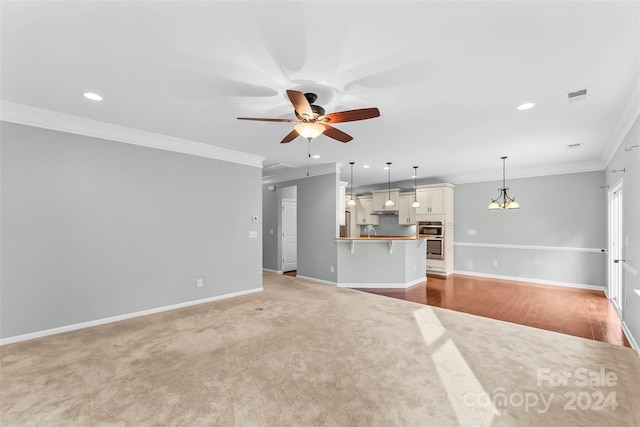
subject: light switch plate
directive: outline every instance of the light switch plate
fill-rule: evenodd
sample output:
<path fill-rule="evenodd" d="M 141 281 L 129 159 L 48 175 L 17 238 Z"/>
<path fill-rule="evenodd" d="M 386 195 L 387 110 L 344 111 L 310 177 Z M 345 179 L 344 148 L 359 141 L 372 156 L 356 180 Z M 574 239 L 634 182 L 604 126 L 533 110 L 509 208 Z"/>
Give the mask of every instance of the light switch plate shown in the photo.
<path fill-rule="evenodd" d="M 254 239 L 257 238 L 257 231 L 250 231 L 249 233 L 249 237 L 250 239 Z"/>

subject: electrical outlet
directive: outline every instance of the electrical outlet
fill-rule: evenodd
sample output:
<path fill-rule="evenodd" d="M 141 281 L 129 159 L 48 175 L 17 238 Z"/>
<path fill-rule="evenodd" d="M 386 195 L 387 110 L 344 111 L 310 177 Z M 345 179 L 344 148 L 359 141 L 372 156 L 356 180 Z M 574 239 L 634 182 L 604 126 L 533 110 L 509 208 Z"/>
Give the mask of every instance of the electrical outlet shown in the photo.
<path fill-rule="evenodd" d="M 334 270 L 334 266 L 330 266 L 330 272 L 332 272 L 333 274 Z"/>
<path fill-rule="evenodd" d="M 270 229 L 270 234 L 274 235 L 272 234 L 274 234 L 274 229 Z"/>
<path fill-rule="evenodd" d="M 498 266 L 498 262 L 499 261 L 495 260 L 493 262 L 493 267 L 497 267 Z"/>
<path fill-rule="evenodd" d="M 474 229 L 468 229 L 468 234 L 469 236 L 473 236 L 476 235 L 476 230 Z"/>
<path fill-rule="evenodd" d="M 197 287 L 203 287 L 203 279 L 197 279 Z"/>

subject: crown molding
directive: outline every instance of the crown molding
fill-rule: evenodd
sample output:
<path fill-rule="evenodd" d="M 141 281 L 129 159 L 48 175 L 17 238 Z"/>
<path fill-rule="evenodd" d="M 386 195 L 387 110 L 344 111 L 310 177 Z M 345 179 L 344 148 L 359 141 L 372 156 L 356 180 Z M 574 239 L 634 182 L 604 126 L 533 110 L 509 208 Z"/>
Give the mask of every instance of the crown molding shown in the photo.
<path fill-rule="evenodd" d="M 292 169 L 280 172 L 271 176 L 263 177 L 262 182 L 263 185 L 268 184 L 275 184 L 300 179 L 330 174 L 340 174 L 341 163 L 327 163 L 329 164 L 317 165 L 309 168 L 307 176 L 307 169 L 303 167 L 292 168 Z"/>
<path fill-rule="evenodd" d="M 507 181 L 514 179 L 527 178 L 531 178 L 554 175 L 562 175 L 567 174 L 600 171 L 604 170 L 606 165 L 599 161 L 587 161 L 582 162 L 553 165 L 542 165 L 534 167 L 522 168 L 515 172 L 509 172 L 506 177 Z M 494 172 L 483 174 L 455 175 L 442 178 L 443 182 L 448 182 L 454 184 L 461 184 L 502 180 L 502 175 L 498 176 Z"/>
<path fill-rule="evenodd" d="M 609 164 L 635 122 L 640 116 L 640 75 L 639 75 L 629 98 L 629 100 L 619 125 L 617 128 L 610 145 L 604 152 L 602 158 L 605 165 L 609 165 Z"/>
<path fill-rule="evenodd" d="M 6 101 L 0 101 L 0 120 L 25 125 L 119 142 L 208 158 L 255 167 L 261 168 L 264 157 L 223 148 L 204 143 L 168 136 L 84 118 Z"/>

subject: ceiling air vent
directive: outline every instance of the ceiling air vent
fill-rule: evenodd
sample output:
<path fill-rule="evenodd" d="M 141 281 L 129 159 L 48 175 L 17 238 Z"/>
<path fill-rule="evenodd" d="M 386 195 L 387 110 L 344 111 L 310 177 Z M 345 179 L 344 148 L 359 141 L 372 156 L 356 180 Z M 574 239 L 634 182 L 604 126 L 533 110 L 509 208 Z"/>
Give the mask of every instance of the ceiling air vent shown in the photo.
<path fill-rule="evenodd" d="M 575 143 L 571 144 L 568 144 L 567 147 L 569 149 L 574 149 L 579 148 L 583 145 L 580 143 Z"/>
<path fill-rule="evenodd" d="M 568 102 L 575 102 L 580 101 L 585 99 L 587 94 L 587 89 L 583 89 L 579 90 L 567 93 L 567 98 Z"/>

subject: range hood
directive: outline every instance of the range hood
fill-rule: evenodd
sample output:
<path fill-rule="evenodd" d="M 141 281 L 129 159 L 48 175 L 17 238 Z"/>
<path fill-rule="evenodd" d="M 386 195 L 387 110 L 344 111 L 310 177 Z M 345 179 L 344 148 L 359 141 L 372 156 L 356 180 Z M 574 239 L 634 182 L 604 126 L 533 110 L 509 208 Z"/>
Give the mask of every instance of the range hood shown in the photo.
<path fill-rule="evenodd" d="M 373 211 L 372 210 L 371 215 L 399 215 L 399 211 L 397 210 L 381 210 L 379 211 Z"/>

